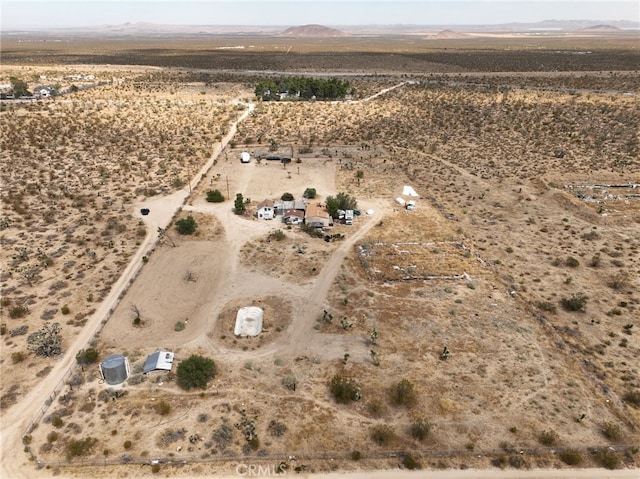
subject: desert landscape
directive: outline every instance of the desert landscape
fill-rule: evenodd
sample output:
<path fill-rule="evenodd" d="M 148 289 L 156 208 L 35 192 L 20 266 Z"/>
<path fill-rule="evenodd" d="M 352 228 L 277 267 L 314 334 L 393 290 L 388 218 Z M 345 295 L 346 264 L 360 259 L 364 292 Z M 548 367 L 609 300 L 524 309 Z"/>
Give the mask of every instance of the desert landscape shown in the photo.
<path fill-rule="evenodd" d="M 256 466 L 266 475 L 390 470 L 607 469 L 609 473 L 638 469 L 640 438 L 639 314 L 640 308 L 640 85 L 638 37 L 625 33 L 595 32 L 559 37 L 415 35 L 309 38 L 292 36 L 184 38 L 160 44 L 154 36 L 100 42 L 88 36 L 65 42 L 2 40 L 1 83 L 21 81 L 31 88 L 56 84 L 59 96 L 1 101 L 2 247 L 0 383 L 3 477 L 200 477 L 249 474 Z M 293 200 L 324 206 L 342 194 L 358 202 L 352 226 L 337 219 L 321 230 L 256 217 L 265 201 Z M 254 95 L 257 81 L 297 75 L 346 79 L 352 88 L 348 99 L 264 101 Z M 203 388 L 183 388 L 177 369 L 195 355 L 213 360 L 216 369 Z M 237 311 L 253 305 L 264 310 L 262 332 L 253 338 L 234 335 Z M 106 384 L 98 365 L 112 354 L 126 358 L 129 372 L 119 385 Z M 159 350 L 176 354 L 171 370 L 144 374 L 147 357 Z M 269 161 L 270 153 L 290 161 Z"/>

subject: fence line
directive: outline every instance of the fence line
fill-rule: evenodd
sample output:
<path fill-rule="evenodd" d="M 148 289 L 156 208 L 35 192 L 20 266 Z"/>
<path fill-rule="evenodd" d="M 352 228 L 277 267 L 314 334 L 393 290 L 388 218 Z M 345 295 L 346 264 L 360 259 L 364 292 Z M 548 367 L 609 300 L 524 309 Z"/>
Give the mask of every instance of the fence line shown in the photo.
<path fill-rule="evenodd" d="M 22 440 L 26 451 L 39 466 L 41 463 L 31 449 L 28 437 L 42 419 L 50 406 L 62 390 L 68 380 L 71 376 L 79 364 L 74 359 L 53 391 L 45 400 L 43 405 L 22 433 Z M 207 173 L 214 165 L 215 157 L 220 155 L 237 131 L 237 124 L 241 119 L 237 119 L 232 125 L 229 133 L 220 141 L 220 148 L 216 156 L 215 152 L 203 167 L 197 174 L 195 181 L 195 185 L 192 186 L 193 178 L 189 180 L 189 192 L 181 204 L 177 206 L 172 215 L 169 224 L 172 223 L 191 197 L 199 184 L 202 180 L 202 175 Z M 103 318 L 99 321 L 86 344 L 89 345 L 95 340 L 111 317 L 114 311 L 124 298 L 129 289 L 141 271 L 145 263 L 143 260 L 133 271 L 127 283 L 118 294 L 113 304 L 106 313 Z M 155 250 L 159 243 L 159 238 L 150 244 L 148 250 L 144 256 L 147 257 Z M 150 230 L 148 234 L 154 234 Z"/>
<path fill-rule="evenodd" d="M 133 464 L 138 465 L 164 464 L 171 465 L 230 463 L 237 462 L 241 464 L 252 463 L 278 462 L 287 461 L 294 457 L 297 463 L 307 460 L 351 460 L 351 451 L 341 450 L 310 453 L 305 452 L 269 453 L 265 451 L 253 454 L 236 454 L 212 457 L 206 456 L 184 456 L 178 457 L 172 456 L 147 458 L 135 457 L 125 454 L 115 458 L 95 458 L 60 461 L 40 461 L 32 454 L 35 462 L 39 468 L 46 467 L 86 467 Z M 446 450 L 424 449 L 385 450 L 361 455 L 360 460 L 376 460 L 397 458 L 401 459 L 410 454 L 419 458 L 460 458 L 473 456 L 490 458 L 503 456 L 508 454 L 529 457 L 547 454 L 562 454 L 563 452 L 574 451 L 591 455 L 603 448 L 609 448 L 622 452 L 637 451 L 638 445 L 616 445 L 615 447 L 607 446 L 557 447 L 515 448 L 507 450 L 501 449 L 487 449 L 483 450 L 453 449 Z"/>

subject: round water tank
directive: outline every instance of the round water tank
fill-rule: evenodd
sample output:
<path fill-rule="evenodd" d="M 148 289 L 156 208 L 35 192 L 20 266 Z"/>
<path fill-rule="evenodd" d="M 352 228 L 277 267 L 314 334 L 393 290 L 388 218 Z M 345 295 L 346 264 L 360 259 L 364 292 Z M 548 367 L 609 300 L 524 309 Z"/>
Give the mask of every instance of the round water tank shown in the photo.
<path fill-rule="evenodd" d="M 116 385 L 122 383 L 127 379 L 129 370 L 126 358 L 124 356 L 117 354 L 109 356 L 102 362 L 101 367 L 103 378 L 110 385 Z"/>

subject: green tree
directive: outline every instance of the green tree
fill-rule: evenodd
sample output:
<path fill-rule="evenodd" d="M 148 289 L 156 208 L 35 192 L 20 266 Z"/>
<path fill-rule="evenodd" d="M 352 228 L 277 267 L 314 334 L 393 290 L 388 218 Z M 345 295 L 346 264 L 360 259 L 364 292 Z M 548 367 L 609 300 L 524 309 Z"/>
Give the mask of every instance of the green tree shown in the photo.
<path fill-rule="evenodd" d="M 281 196 L 281 200 L 284 201 L 293 201 L 294 199 L 294 195 L 288 192 L 286 192 Z"/>
<path fill-rule="evenodd" d="M 223 195 L 220 191 L 216 189 L 217 190 L 211 190 L 207 191 L 207 195 L 206 200 L 209 202 L 223 202 L 225 199 Z"/>
<path fill-rule="evenodd" d="M 236 198 L 234 202 L 234 211 L 236 215 L 242 215 L 245 213 L 246 209 L 243 196 L 241 193 L 237 193 Z"/>
<path fill-rule="evenodd" d="M 99 353 L 95 348 L 88 348 L 87 350 L 83 349 L 79 351 L 76 355 L 76 361 L 79 363 L 77 364 L 86 365 L 95 363 L 98 359 Z"/>
<path fill-rule="evenodd" d="M 338 210 L 352 210 L 357 208 L 357 203 L 356 199 L 347 194 L 343 192 L 339 192 L 335 197 L 331 196 L 327 197 L 326 201 L 327 211 L 331 217 L 335 218 L 339 218 Z"/>
<path fill-rule="evenodd" d="M 306 188 L 303 194 L 303 196 L 304 198 L 313 199 L 316 197 L 316 189 L 314 188 Z"/>
<path fill-rule="evenodd" d="M 205 389 L 209 380 L 216 376 L 217 370 L 215 363 L 212 359 L 197 355 L 191 355 L 187 360 L 180 362 L 177 368 L 176 378 L 178 386 L 186 390 L 197 388 Z"/>
<path fill-rule="evenodd" d="M 190 235 L 194 233 L 197 227 L 197 223 L 191 215 L 190 215 L 185 218 L 176 221 L 176 228 L 178 232 L 183 235 Z"/>
<path fill-rule="evenodd" d="M 30 96 L 33 94 L 29 90 L 26 82 L 16 77 L 10 77 L 10 81 L 12 90 L 16 98 L 23 96 Z"/>

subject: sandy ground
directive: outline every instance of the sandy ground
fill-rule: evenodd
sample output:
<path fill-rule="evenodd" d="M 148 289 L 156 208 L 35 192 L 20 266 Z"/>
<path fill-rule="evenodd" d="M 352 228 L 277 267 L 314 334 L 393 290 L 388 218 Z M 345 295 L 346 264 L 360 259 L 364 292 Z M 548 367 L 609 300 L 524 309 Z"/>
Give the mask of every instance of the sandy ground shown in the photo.
<path fill-rule="evenodd" d="M 220 143 L 216 144 L 210 160 L 190 182 L 188 187 L 168 196 L 145 202 L 144 206 L 152 210 L 148 216 L 141 216 L 140 205 L 135 205 L 134 213 L 144 220 L 148 230 L 147 235 L 118 281 L 112 286 L 109 295 L 99 306 L 75 340 L 66 350 L 64 356 L 59 359 L 46 379 L 38 383 L 36 387 L 7 413 L 3 413 L 1 438 L 2 444 L 2 468 L 0 475 L 5 478 L 31 477 L 32 471 L 26 471 L 11 458 L 22 456 L 22 438 L 29 423 L 42 407 L 42 398 L 46 398 L 58 385 L 75 360 L 78 350 L 83 349 L 99 328 L 101 322 L 106 320 L 110 312 L 118 302 L 122 292 L 135 276 L 142 262 L 142 258 L 151 250 L 158 239 L 158 227 L 166 228 L 172 218 L 200 179 L 203 173 L 207 171 L 221 152 L 235 134 L 236 130 L 235 124 Z M 252 104 L 237 121 L 243 121 L 253 108 Z"/>
<path fill-rule="evenodd" d="M 31 472 L 25 461 L 10 461 L 16 457 L 23 457 L 19 437 L 29 419 L 35 415 L 41 405 L 40 400 L 54 388 L 71 363 L 76 351 L 84 346 L 112 307 L 114 312 L 100 335 L 101 346 L 114 352 L 136 348 L 145 354 L 159 347 L 173 348 L 180 355 L 200 350 L 220 358 L 225 365 L 249 359 L 267 362 L 277 357 L 298 358 L 309 354 L 309 337 L 318 315 L 335 293 L 335 283 L 353 246 L 371 232 L 373 227 L 393 211 L 392 201 L 360 200 L 361 209 L 374 209 L 375 215 L 361 217 L 343 241 L 327 247 L 324 243 L 312 243 L 297 234 L 286 232 L 294 246 L 299 243 L 309 247 L 305 255 L 326 253 L 315 278 L 284 278 L 282 265 L 265 270 L 270 265 L 256 264 L 243 259 L 243 247 L 252 243 L 255 249 L 268 248 L 265 239 L 271 231 L 284 227 L 278 223 L 237 216 L 231 210 L 232 201 L 216 204 L 206 203 L 203 198 L 205 190 L 215 187 L 226 193 L 228 181 L 231 198 L 236 191 L 251 198 L 251 207 L 265 198 L 275 198 L 287 190 L 299 198 L 305 187 L 315 186 L 323 197 L 341 190 L 336 184 L 336 162 L 321 158 L 305 158 L 300 165 L 292 164 L 285 169 L 281 164 L 239 164 L 236 151 L 226 150 L 221 154 L 216 149 L 213 156 L 219 159 L 207 177 L 196 189 L 181 215 L 194 214 L 201 226 L 199 235 L 192 239 L 179 238 L 172 232 L 176 247 L 166 242 L 149 254 L 157 238 L 156 229 L 167 225 L 174 213 L 187 197 L 187 189 L 168 197 L 135 205 L 136 211 L 143 206 L 151 208 L 151 215 L 143 218 L 150 232 L 107 299 L 90 319 L 80 336 L 46 379 L 3 418 L 2 443 L 3 477 L 28 477 Z M 266 298 L 285 294 L 290 299 L 292 319 L 284 335 L 269 335 L 270 340 L 248 352 L 232 347 L 219 336 L 216 321 L 229 305 L 253 298 Z M 637 471 L 582 470 L 578 471 L 533 470 L 529 471 L 450 471 L 413 473 L 397 471 L 365 472 L 358 477 L 426 477 L 454 478 L 459 477 L 637 477 Z M 354 337 L 314 331 L 312 350 L 319 360 L 336 361 Z M 533 398 L 541 386 L 535 382 L 544 376 L 543 387 L 548 387 L 548 365 L 541 361 L 541 371 L 533 370 Z M 144 255 L 151 258 L 116 308 L 118 298 L 139 266 Z M 332 402 L 325 397 L 325 384 L 314 384 L 316 396 L 315 408 L 329 407 Z M 131 304 L 140 307 L 145 327 L 132 328 Z M 352 352 L 356 368 L 365 368 L 367 349 Z M 232 386 L 222 394 L 247 397 L 252 391 L 237 390 Z M 172 330 L 177 320 L 189 322 L 187 328 L 177 336 Z M 183 274 L 189 268 L 198 279 L 194 283 L 185 282 Z M 241 384 L 243 374 L 255 374 L 242 371 L 226 379 Z M 496 304 L 506 302 L 500 291 L 493 292 Z M 492 421 L 491 417 L 478 417 L 477 423 Z M 273 396 L 284 403 L 288 398 L 277 393 Z M 339 420 L 347 422 L 352 419 L 347 412 Z M 540 345 L 535 343 L 536 353 L 543 357 Z M 455 345 L 458 352 L 469 346 Z M 362 293 L 361 302 L 371 301 Z M 351 445 L 345 436 L 344 448 Z M 443 409 L 448 403 L 444 400 L 440 404 Z M 196 177 L 207 171 L 206 166 Z M 148 388 L 155 395 L 157 389 Z"/>

